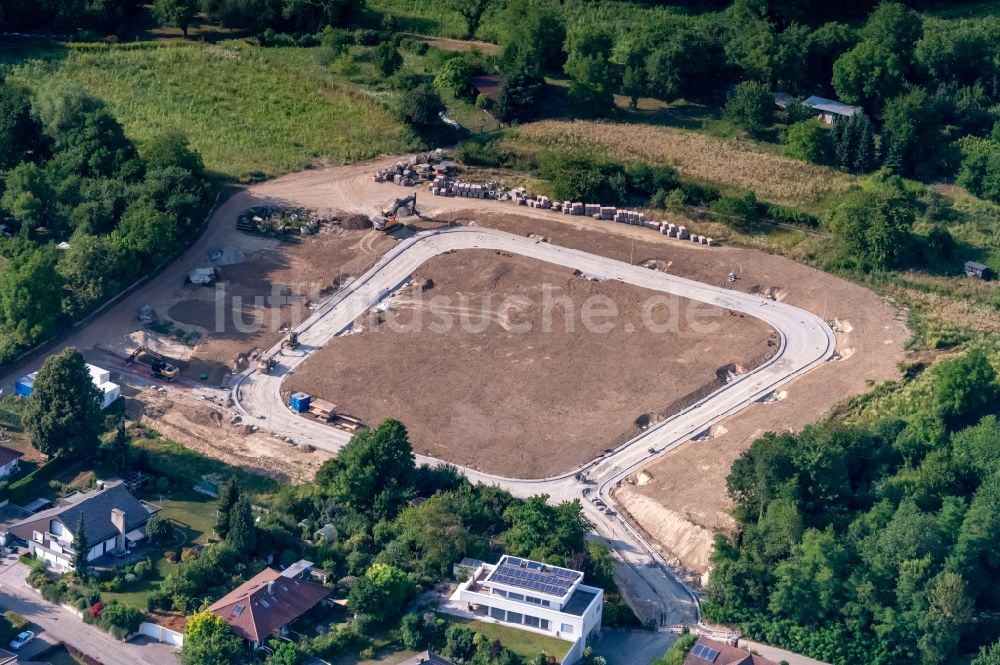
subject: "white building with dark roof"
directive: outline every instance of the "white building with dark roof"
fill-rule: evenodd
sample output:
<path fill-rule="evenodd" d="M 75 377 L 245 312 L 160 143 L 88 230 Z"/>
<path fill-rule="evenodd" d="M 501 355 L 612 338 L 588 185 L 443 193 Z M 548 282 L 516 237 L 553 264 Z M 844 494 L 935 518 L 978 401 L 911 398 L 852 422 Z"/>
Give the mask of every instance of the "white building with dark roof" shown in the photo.
<path fill-rule="evenodd" d="M 482 563 L 467 580 L 461 584 L 451 598 L 466 612 L 525 630 L 546 634 L 573 643 L 563 662 L 571 663 L 581 658 L 588 639 L 600 632 L 603 606 L 603 589 L 582 585 L 583 573 L 530 560 L 504 555 L 496 565 Z"/>

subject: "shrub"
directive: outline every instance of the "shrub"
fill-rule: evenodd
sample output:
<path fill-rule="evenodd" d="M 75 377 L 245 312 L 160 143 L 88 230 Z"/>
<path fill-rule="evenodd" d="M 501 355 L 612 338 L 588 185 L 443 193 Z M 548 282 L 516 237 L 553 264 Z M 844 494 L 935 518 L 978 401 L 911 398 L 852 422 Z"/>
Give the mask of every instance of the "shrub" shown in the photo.
<path fill-rule="evenodd" d="M 54 604 L 59 604 L 62 600 L 62 592 L 58 586 L 54 583 L 49 582 L 41 585 L 39 589 L 41 596 L 47 601 Z"/>
<path fill-rule="evenodd" d="M 30 622 L 22 616 L 12 611 L 9 610 L 4 612 L 4 617 L 15 632 L 19 632 L 28 626 Z"/>
<path fill-rule="evenodd" d="M 172 550 L 168 550 L 163 553 L 164 558 L 169 561 L 175 563 L 178 561 L 178 555 L 176 551 Z"/>
<path fill-rule="evenodd" d="M 758 204 L 754 192 L 746 192 L 739 195 L 724 195 L 710 205 L 711 211 L 724 223 L 735 228 L 745 230 L 750 228 L 758 213 Z"/>
<path fill-rule="evenodd" d="M 182 551 L 181 557 L 181 561 L 186 563 L 192 561 L 199 559 L 199 551 L 197 548 L 185 547 Z"/>
<path fill-rule="evenodd" d="M 367 660 L 372 660 L 375 658 L 376 654 L 374 647 L 368 647 L 361 650 L 359 654 L 362 659 Z"/>
<path fill-rule="evenodd" d="M 500 142 L 496 139 L 472 139 L 459 144 L 455 152 L 455 156 L 458 161 L 466 165 L 495 168 L 506 164 L 505 156 L 500 149 Z"/>
<path fill-rule="evenodd" d="M 112 600 L 104 607 L 100 617 L 100 625 L 113 635 L 119 639 L 123 639 L 137 631 L 144 618 L 142 612 L 134 608 Z"/>
<path fill-rule="evenodd" d="M 93 618 L 101 617 L 100 616 L 104 608 L 104 604 L 99 601 L 89 607 L 88 614 Z"/>
<path fill-rule="evenodd" d="M 136 563 L 133 569 L 135 575 L 140 578 L 144 578 L 151 572 L 152 568 L 152 564 L 148 559 Z"/>
<path fill-rule="evenodd" d="M 164 476 L 157 479 L 155 486 L 156 490 L 161 493 L 168 493 L 171 487 L 169 479 Z"/>
<path fill-rule="evenodd" d="M 488 110 L 492 109 L 493 105 L 493 100 L 485 93 L 480 93 L 476 96 L 475 103 L 476 107 L 482 110 Z"/>
<path fill-rule="evenodd" d="M 381 34 L 377 31 L 369 29 L 361 29 L 354 32 L 354 40 L 357 45 L 366 46 L 374 46 L 383 40 Z"/>

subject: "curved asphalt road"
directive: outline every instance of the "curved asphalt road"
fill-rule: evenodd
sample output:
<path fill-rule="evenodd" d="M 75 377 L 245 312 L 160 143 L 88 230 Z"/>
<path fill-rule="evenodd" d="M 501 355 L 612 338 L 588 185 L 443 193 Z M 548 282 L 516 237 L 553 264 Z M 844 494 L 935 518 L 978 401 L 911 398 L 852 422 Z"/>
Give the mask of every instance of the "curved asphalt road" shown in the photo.
<path fill-rule="evenodd" d="M 751 315 L 768 323 L 781 336 L 778 351 L 769 361 L 605 455 L 565 474 L 545 479 L 505 478 L 459 467 L 470 480 L 497 484 L 522 497 L 545 492 L 557 501 L 579 498 L 587 485 L 609 505 L 615 505 L 609 491 L 644 464 L 682 444 L 832 356 L 835 345 L 834 333 L 821 318 L 795 307 L 583 252 L 491 229 L 460 227 L 418 233 L 398 244 L 367 271 L 330 299 L 295 329 L 299 332 L 300 347 L 293 351 L 275 346 L 263 353 L 279 362 L 270 376 L 248 370 L 233 378 L 232 391 L 236 408 L 262 428 L 323 449 L 337 451 L 350 440 L 350 434 L 293 413 L 284 404 L 279 393 L 285 376 L 333 337 L 349 329 L 353 321 L 405 283 L 423 262 L 446 251 L 477 248 L 506 251 L 573 269 L 604 279 L 613 279 Z M 606 515 L 585 499 L 583 508 L 599 534 L 608 541 L 624 564 L 617 569 L 623 593 L 642 620 L 670 623 L 701 623 L 699 604 L 689 587 L 679 579 L 645 539 L 618 515 Z M 417 456 L 418 463 L 445 463 L 433 458 Z"/>

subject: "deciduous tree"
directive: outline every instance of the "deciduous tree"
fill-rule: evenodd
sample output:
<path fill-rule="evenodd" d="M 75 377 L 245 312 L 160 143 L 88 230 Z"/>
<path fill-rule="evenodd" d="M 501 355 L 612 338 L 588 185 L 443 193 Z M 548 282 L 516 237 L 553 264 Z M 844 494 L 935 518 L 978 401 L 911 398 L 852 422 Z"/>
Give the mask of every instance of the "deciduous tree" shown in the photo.
<path fill-rule="evenodd" d="M 101 394 L 94 385 L 83 357 L 75 348 L 69 347 L 46 358 L 36 377 L 31 395 L 28 399 L 22 418 L 22 423 L 30 435 L 34 447 L 44 454 L 53 457 L 70 457 L 95 452 L 102 429 Z"/>

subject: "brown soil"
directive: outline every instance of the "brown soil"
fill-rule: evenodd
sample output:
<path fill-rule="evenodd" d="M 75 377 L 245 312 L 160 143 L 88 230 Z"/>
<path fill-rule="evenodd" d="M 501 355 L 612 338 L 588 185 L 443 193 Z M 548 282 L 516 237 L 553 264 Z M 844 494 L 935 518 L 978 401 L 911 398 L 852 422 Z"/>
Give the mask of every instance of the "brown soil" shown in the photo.
<path fill-rule="evenodd" d="M 736 526 L 730 515 L 724 482 L 732 463 L 756 438 L 768 431 L 797 430 L 821 417 L 837 403 L 867 391 L 875 383 L 899 378 L 898 364 L 905 358 L 905 345 L 910 336 L 903 311 L 868 289 L 787 259 L 753 250 L 726 247 L 706 248 L 666 238 L 644 229 L 579 218 L 530 218 L 516 215 L 476 212 L 476 223 L 521 234 L 540 233 L 553 243 L 637 263 L 653 259 L 668 272 L 707 283 L 725 286 L 730 270 L 740 275 L 733 288 L 741 291 L 766 294 L 815 313 L 837 325 L 837 351 L 843 359 L 822 365 L 784 387 L 785 397 L 767 404 L 756 403 L 725 422 L 725 433 L 681 447 L 647 467 L 652 479 L 645 485 L 625 485 L 616 493 L 624 508 L 631 510 L 636 521 L 664 546 L 665 553 L 679 555 L 679 562 L 701 573 L 707 568 L 712 532 L 731 532 Z M 473 213 L 451 213 L 451 219 L 473 220 Z"/>
<path fill-rule="evenodd" d="M 531 259 L 484 250 L 468 250 L 436 257 L 418 269 L 413 286 L 396 296 L 390 314 L 398 326 L 367 317 L 357 325 L 365 330 L 335 339 L 287 379 L 284 390 L 301 390 L 333 402 L 342 411 L 371 424 L 393 416 L 407 423 L 416 451 L 492 473 L 522 477 L 545 477 L 565 472 L 640 433 L 639 425 L 662 419 L 723 384 L 728 372 L 743 371 L 764 361 L 776 349 L 771 329 L 754 318 L 707 307 L 715 317 L 700 319 L 717 330 L 711 333 L 699 332 L 688 323 L 689 299 L 678 299 L 679 321 L 674 332 L 654 332 L 642 324 L 642 304 L 657 293 L 614 281 L 591 282 L 569 270 Z M 588 331 L 582 323 L 581 309 L 592 296 L 608 297 L 620 313 L 607 321 L 614 325 L 609 332 Z M 563 307 L 545 306 L 565 296 L 573 302 L 570 326 Z M 463 313 L 473 326 L 482 322 L 486 330 L 470 331 L 460 324 Z M 454 324 L 446 333 L 430 329 L 447 318 Z M 662 310 L 655 323 L 663 323 L 666 313 Z M 433 286 L 421 293 L 415 284 Z M 552 332 L 545 332 L 547 315 Z M 507 311 L 504 301 L 516 303 Z"/>
<path fill-rule="evenodd" d="M 321 449 L 308 451 L 271 436 L 253 431 L 244 424 L 232 424 L 230 412 L 180 391 L 161 392 L 158 388 L 144 388 L 128 399 L 126 405 L 129 418 L 140 422 L 145 421 L 166 437 L 182 443 L 187 447 L 250 472 L 268 476 L 281 481 L 300 481 L 312 478 L 322 462 L 332 456 Z"/>

